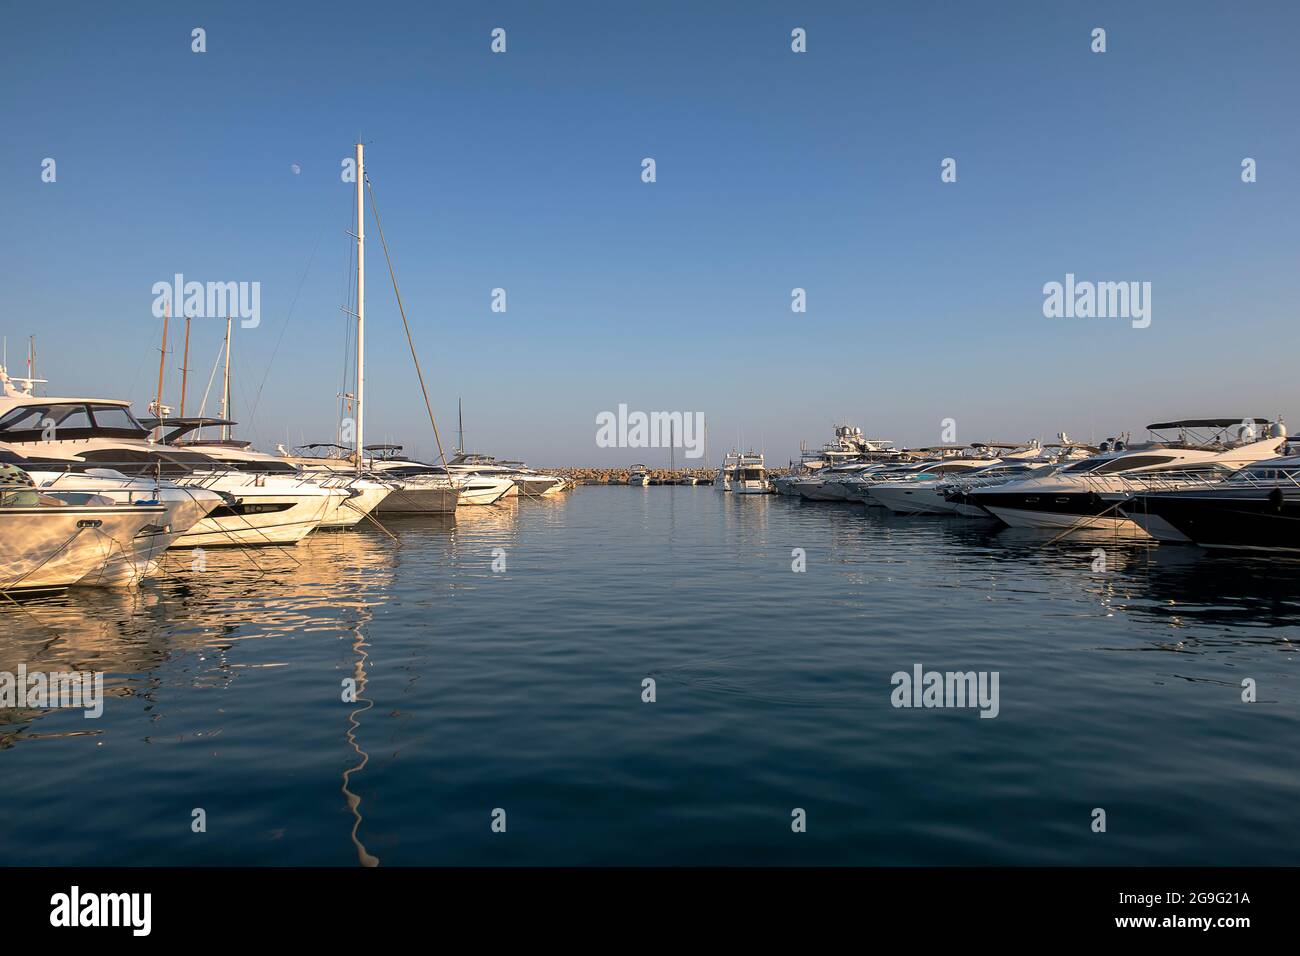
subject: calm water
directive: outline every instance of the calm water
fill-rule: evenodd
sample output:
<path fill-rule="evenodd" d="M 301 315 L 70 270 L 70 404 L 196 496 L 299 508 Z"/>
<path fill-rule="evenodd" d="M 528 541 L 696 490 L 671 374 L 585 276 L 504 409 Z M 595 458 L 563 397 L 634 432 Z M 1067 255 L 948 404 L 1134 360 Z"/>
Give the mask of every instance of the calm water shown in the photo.
<path fill-rule="evenodd" d="M 1300 564 L 1208 556 L 1192 548 L 1125 546 L 1108 537 L 1045 547 L 1046 537 L 964 520 L 883 517 L 857 506 L 726 496 L 707 488 L 582 487 L 562 499 L 462 511 L 454 525 L 413 519 L 387 521 L 400 546 L 376 529 L 313 535 L 294 550 L 208 553 L 208 571 L 194 572 L 185 553 L 169 555 L 170 573 L 135 592 L 89 591 L 0 607 L 0 670 L 70 667 L 107 671 L 113 695 L 99 721 L 70 712 L 0 716 L 0 859 L 9 864 L 667 864 L 671 863 L 996 864 L 1293 864 L 1298 856 Z M 981 720 L 975 710 L 893 709 L 890 675 L 918 663 L 934 669 L 999 671 L 1001 715 Z M 362 700 L 343 703 L 341 681 L 359 678 Z M 1107 810 L 1107 833 L 1090 832 L 1092 808 Z M 1241 702 L 1241 680 L 1258 682 L 1258 703 Z M 790 832 L 794 807 L 807 810 L 807 833 Z M 207 811 L 207 833 L 190 832 L 194 807 Z M 507 833 L 490 832 L 493 808 L 506 810 Z M 807 572 L 792 573 L 792 548 L 806 549 Z M 657 702 L 641 702 L 644 677 L 657 680 Z M 1095 547 L 1107 551 L 1107 573 L 1092 571 Z M 494 549 L 504 549 L 505 572 L 493 573 Z"/>

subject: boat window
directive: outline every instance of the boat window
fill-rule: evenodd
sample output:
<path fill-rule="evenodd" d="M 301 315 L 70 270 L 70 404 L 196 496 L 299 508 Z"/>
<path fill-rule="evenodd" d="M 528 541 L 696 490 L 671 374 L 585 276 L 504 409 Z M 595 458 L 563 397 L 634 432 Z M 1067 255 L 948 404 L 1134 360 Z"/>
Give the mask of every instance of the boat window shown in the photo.
<path fill-rule="evenodd" d="M 134 417 L 127 408 L 121 406 L 99 405 L 92 405 L 91 410 L 94 420 L 95 426 L 100 429 L 111 429 L 138 434 L 145 432 L 144 428 Z"/>
<path fill-rule="evenodd" d="M 183 475 L 194 469 L 219 468 L 223 467 L 207 456 L 169 450 L 165 452 L 140 449 L 116 448 L 86 450 L 80 454 L 82 459 L 100 466 L 112 467 L 126 474 L 174 476 Z"/>
<path fill-rule="evenodd" d="M 78 404 L 46 404 L 26 406 L 13 410 L 0 421 L 0 433 L 16 435 L 23 432 L 34 432 L 38 435 L 51 425 L 58 429 L 88 429 L 92 427 L 92 422 L 86 406 Z"/>
<path fill-rule="evenodd" d="M 1175 456 L 1169 455 L 1130 455 L 1113 459 L 1104 463 L 1095 469 L 1095 474 L 1105 474 L 1122 472 L 1166 464 L 1175 460 Z"/>
<path fill-rule="evenodd" d="M 930 474 L 942 474 L 957 471 L 963 471 L 970 470 L 970 465 L 967 463 L 951 463 L 949 464 L 941 464 L 928 469 L 921 477 Z"/>
<path fill-rule="evenodd" d="M 764 470 L 759 468 L 745 468 L 743 471 L 743 480 L 750 481 L 760 481 L 764 479 Z"/>
<path fill-rule="evenodd" d="M 1100 465 L 1109 463 L 1109 461 L 1100 461 L 1097 459 L 1086 459 L 1070 465 L 1061 469 L 1061 474 L 1078 474 L 1090 472 L 1099 467 Z"/>

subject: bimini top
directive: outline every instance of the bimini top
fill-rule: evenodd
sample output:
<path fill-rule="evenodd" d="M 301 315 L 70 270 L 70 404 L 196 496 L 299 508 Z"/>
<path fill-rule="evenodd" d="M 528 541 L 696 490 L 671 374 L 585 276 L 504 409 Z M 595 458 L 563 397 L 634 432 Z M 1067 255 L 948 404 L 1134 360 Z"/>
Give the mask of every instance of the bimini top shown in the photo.
<path fill-rule="evenodd" d="M 1236 418 L 1193 419 L 1151 424 L 1145 427 L 1149 430 L 1155 431 L 1182 428 L 1224 428 L 1249 423 L 1264 425 L 1272 423 L 1270 419 L 1255 417 Z"/>

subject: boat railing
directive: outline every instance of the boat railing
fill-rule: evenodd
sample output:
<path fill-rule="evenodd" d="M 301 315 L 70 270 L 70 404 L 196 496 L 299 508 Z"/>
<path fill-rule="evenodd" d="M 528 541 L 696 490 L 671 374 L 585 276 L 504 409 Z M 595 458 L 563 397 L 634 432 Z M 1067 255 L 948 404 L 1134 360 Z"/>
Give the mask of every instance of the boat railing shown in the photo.
<path fill-rule="evenodd" d="M 1300 487 L 1300 468 L 1290 467 L 1268 468 L 1251 467 L 1229 473 L 1197 471 L 1177 472 L 1154 472 L 1124 477 L 1137 486 L 1136 491 L 1147 492 L 1217 488 L 1251 488 L 1268 489 L 1292 487 Z"/>

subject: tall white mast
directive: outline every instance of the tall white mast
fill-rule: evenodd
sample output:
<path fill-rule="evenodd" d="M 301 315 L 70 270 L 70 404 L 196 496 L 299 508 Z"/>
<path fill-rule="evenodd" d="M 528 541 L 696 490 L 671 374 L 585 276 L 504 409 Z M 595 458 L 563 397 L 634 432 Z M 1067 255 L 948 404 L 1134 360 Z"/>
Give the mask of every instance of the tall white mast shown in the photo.
<path fill-rule="evenodd" d="M 225 341 L 224 369 L 222 399 L 222 410 L 221 415 L 222 419 L 228 419 L 230 414 L 230 359 L 232 319 L 228 314 Z M 229 440 L 230 436 L 229 426 L 225 424 L 222 428 L 223 440 Z"/>
<path fill-rule="evenodd" d="M 357 343 L 355 455 L 356 459 L 356 469 L 359 474 L 363 469 L 364 374 L 364 182 L 363 145 L 359 141 L 355 146 L 356 158 L 356 244 L 357 279 L 356 296 Z"/>

